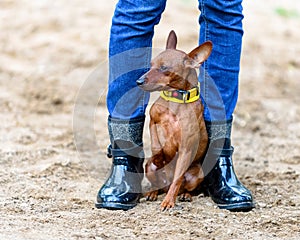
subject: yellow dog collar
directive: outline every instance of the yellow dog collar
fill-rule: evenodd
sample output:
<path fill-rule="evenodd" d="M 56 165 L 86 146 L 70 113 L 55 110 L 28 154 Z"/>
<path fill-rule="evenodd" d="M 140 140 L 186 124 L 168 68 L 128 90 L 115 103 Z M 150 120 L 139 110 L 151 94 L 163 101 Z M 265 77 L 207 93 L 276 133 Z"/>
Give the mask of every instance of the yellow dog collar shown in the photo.
<path fill-rule="evenodd" d="M 200 96 L 200 83 L 198 83 L 198 86 L 189 90 L 182 90 L 166 91 L 162 91 L 160 92 L 160 96 L 167 101 L 169 101 L 179 103 L 189 103 L 194 102 L 198 100 Z"/>

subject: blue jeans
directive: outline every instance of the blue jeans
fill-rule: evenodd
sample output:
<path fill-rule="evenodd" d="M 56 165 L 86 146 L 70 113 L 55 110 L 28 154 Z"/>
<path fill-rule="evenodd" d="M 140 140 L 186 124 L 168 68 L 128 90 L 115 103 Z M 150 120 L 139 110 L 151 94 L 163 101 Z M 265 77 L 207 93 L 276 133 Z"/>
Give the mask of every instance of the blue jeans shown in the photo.
<path fill-rule="evenodd" d="M 110 116 L 114 118 L 125 119 L 129 119 L 144 116 L 150 95 L 138 88 L 136 84 L 136 80 L 149 69 L 151 57 L 152 38 L 154 34 L 154 26 L 160 22 L 161 15 L 165 8 L 166 0 L 119 0 L 116 6 L 115 12 L 112 21 L 109 50 L 109 85 L 107 97 L 107 106 Z M 199 43 L 209 40 L 213 42 L 214 47 L 211 55 L 207 61 L 202 65 L 199 78 L 201 85 L 201 95 L 205 108 L 204 115 L 205 121 L 223 121 L 231 119 L 235 108 L 238 96 L 238 81 L 240 66 L 240 59 L 243 33 L 242 22 L 243 17 L 242 10 L 242 0 L 199 0 L 199 8 L 201 12 L 199 19 L 200 29 L 200 34 Z"/>

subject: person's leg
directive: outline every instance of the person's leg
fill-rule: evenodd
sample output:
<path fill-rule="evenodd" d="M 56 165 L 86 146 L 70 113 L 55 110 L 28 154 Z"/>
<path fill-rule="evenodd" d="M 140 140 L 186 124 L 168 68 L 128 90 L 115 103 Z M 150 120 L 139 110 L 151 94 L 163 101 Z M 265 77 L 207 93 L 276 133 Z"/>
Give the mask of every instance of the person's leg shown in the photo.
<path fill-rule="evenodd" d="M 112 21 L 109 50 L 109 85 L 107 97 L 107 106 L 109 114 L 108 127 L 111 145 L 109 147 L 108 154 L 113 160 L 112 168 L 110 175 L 99 191 L 97 197 L 96 208 L 121 209 L 127 210 L 135 206 L 138 202 L 141 191 L 141 181 L 143 177 L 143 130 L 145 114 L 145 109 L 148 102 L 149 96 L 137 87 L 136 80 L 146 71 L 150 64 L 152 39 L 154 32 L 154 26 L 159 23 L 161 15 L 165 8 L 166 0 L 119 0 L 116 6 L 115 12 Z"/>
<path fill-rule="evenodd" d="M 202 71 L 202 92 L 201 92 L 205 107 L 205 111 L 204 115 L 210 143 L 204 166 L 206 174 L 205 181 L 209 193 L 212 198 L 218 205 L 221 208 L 238 211 L 241 210 L 248 210 L 254 207 L 252 196 L 249 190 L 240 183 L 235 174 L 232 163 L 232 157 L 233 149 L 231 146 L 231 135 L 232 117 L 236 104 L 238 96 L 238 84 L 243 31 L 242 21 L 243 17 L 242 10 L 242 0 L 199 0 L 199 7 L 201 14 L 199 19 L 200 27 L 200 42 L 211 40 L 213 43 L 213 50 L 211 55 L 208 60 L 204 63 Z"/>
<path fill-rule="evenodd" d="M 154 26 L 159 23 L 161 15 L 165 8 L 166 0 L 119 0 L 112 20 L 112 24 L 110 36 L 109 51 L 109 87 L 107 97 L 107 106 L 110 116 L 114 118 L 129 119 L 144 116 L 145 109 L 148 102 L 149 94 L 140 89 L 136 84 L 136 80 L 147 71 L 150 65 L 151 57 L 152 38 L 154 33 Z"/>

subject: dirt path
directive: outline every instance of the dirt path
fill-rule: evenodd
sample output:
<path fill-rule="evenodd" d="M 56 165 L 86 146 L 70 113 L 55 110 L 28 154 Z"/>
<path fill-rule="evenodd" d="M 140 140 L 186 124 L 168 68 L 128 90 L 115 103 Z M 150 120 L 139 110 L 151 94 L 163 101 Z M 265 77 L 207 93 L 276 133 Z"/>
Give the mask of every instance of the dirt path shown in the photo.
<path fill-rule="evenodd" d="M 296 0 L 265 0 L 263 6 L 259 0 L 245 1 L 245 31 L 239 104 L 235 116 L 233 142 L 235 146 L 235 169 L 242 181 L 253 191 L 258 207 L 249 213 L 233 213 L 218 209 L 210 199 L 201 195 L 194 198 L 193 203 L 178 203 L 174 210 L 159 212 L 159 202 L 149 203 L 143 199 L 137 207 L 127 212 L 119 211 L 95 210 L 94 203 L 96 193 L 108 174 L 111 162 L 104 156 L 108 139 L 106 128 L 107 113 L 105 107 L 107 48 L 110 23 L 115 1 L 105 1 L 62 0 L 58 1 L 0 0 L 0 7 L 0 120 L 1 124 L 0 133 L 0 239 L 221 239 L 300 239 L 300 108 L 299 104 L 300 80 L 300 2 Z M 186 50 L 192 49 L 197 43 L 197 0 L 175 0 L 169 2 L 161 23 L 156 30 L 154 47 L 161 48 L 170 29 L 175 29 L 179 37 L 179 48 Z M 149 135 L 145 131 L 145 146 L 149 149 Z M 82 93 L 76 101 L 77 92 Z"/>

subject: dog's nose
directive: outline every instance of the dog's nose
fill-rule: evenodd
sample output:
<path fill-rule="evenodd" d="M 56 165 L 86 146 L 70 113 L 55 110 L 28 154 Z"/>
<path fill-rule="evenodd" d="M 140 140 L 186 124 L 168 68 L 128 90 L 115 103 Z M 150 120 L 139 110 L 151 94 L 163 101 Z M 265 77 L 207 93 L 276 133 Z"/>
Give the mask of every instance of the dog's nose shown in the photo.
<path fill-rule="evenodd" d="M 143 76 L 139 78 L 136 82 L 138 86 L 139 86 L 143 85 L 145 81 L 145 77 Z"/>

